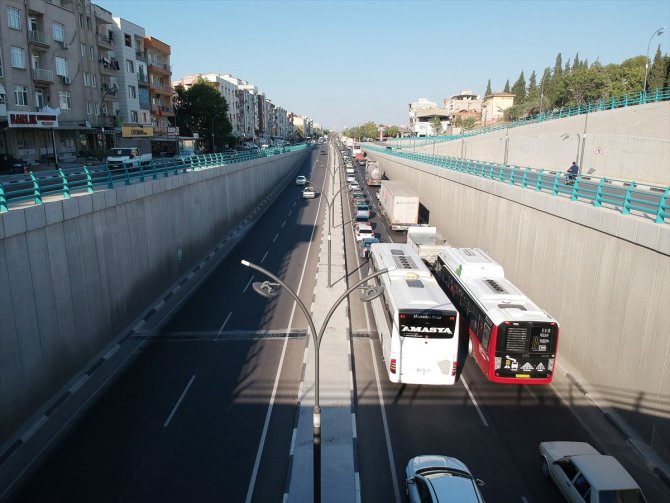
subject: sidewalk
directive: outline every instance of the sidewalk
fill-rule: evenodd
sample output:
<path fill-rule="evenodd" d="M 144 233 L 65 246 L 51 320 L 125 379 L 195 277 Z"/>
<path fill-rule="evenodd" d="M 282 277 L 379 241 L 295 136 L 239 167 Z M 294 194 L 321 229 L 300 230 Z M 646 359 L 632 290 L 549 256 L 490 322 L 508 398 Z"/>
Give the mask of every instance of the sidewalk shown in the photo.
<path fill-rule="evenodd" d="M 343 503 L 360 501 L 360 494 L 355 447 L 355 417 L 353 407 L 353 378 L 351 367 L 348 312 L 348 300 L 344 300 L 338 307 L 329 322 L 323 337 L 320 350 L 321 463 L 321 489 L 322 501 Z M 298 420 L 291 454 L 293 458 L 290 479 L 284 501 L 299 503 L 313 501 L 313 431 L 312 427 L 314 398 L 314 348 L 311 338 L 305 355 L 304 378 L 298 395 L 299 405 Z M 329 310 L 347 289 L 342 210 L 342 192 L 336 196 L 334 204 L 334 219 L 331 231 L 332 240 L 331 269 L 332 288 L 328 288 L 328 232 L 327 205 L 324 200 L 323 228 L 314 295 L 311 310 L 316 329 L 319 330 Z M 325 198 L 341 188 L 340 172 L 335 176 L 335 187 L 320 196 Z"/>

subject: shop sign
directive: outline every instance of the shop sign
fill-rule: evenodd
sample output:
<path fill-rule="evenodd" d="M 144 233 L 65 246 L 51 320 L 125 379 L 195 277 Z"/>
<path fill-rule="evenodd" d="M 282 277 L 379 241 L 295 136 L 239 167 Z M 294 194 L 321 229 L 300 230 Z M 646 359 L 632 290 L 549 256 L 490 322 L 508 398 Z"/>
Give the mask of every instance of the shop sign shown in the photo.
<path fill-rule="evenodd" d="M 8 111 L 8 126 L 15 128 L 55 128 L 59 126 L 58 121 L 58 116 L 54 114 L 35 112 L 16 112 Z"/>
<path fill-rule="evenodd" d="M 153 126 L 139 125 L 132 125 L 124 124 L 122 128 L 122 137 L 127 138 L 149 137 L 153 137 Z"/>

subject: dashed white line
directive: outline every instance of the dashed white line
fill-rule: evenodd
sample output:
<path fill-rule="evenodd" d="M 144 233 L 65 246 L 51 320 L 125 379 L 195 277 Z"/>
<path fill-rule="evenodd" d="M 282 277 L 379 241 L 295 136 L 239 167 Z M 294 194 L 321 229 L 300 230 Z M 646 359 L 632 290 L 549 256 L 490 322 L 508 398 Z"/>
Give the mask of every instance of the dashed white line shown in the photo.
<path fill-rule="evenodd" d="M 261 265 L 263 263 L 268 254 L 268 252 L 267 250 L 260 261 Z"/>
<path fill-rule="evenodd" d="M 464 377 L 465 376 L 461 376 L 461 380 L 467 392 L 477 411 L 484 425 L 484 426 L 488 427 L 488 424 L 481 410 L 478 405 L 478 404 L 467 383 Z"/>
<path fill-rule="evenodd" d="M 284 220 L 281 226 L 283 229 L 286 224 L 286 220 Z"/>
<path fill-rule="evenodd" d="M 168 426 L 177 410 L 184 398 L 192 384 L 196 376 L 194 373 L 187 385 L 166 421 L 163 426 L 164 428 Z"/>
<path fill-rule="evenodd" d="M 217 334 L 217 337 L 220 336 L 228 322 L 232 314 L 232 312 L 229 312 L 226 318 L 220 328 Z"/>
<path fill-rule="evenodd" d="M 278 237 L 278 232 L 274 237 L 272 242 L 275 243 L 275 242 Z"/>
<path fill-rule="evenodd" d="M 247 290 L 251 284 L 254 278 L 254 275 L 252 275 L 249 280 L 244 289 L 243 288 L 243 293 L 246 293 Z"/>

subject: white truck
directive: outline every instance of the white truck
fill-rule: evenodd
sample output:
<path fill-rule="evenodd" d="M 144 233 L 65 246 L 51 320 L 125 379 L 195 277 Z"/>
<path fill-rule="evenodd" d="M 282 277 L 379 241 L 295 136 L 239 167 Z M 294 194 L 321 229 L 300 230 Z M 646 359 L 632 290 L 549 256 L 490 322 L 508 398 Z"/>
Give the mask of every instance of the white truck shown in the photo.
<path fill-rule="evenodd" d="M 392 230 L 407 230 L 409 226 L 418 224 L 419 198 L 417 194 L 403 182 L 399 181 L 382 180 L 379 195 L 380 206 L 383 214 L 385 214 Z"/>
<path fill-rule="evenodd" d="M 141 166 L 148 166 L 152 160 L 152 153 L 141 154 L 139 148 L 135 147 L 120 147 L 112 149 L 111 155 L 107 156 L 107 164 L 110 169 L 115 169 L 122 168 L 139 170 Z"/>
<path fill-rule="evenodd" d="M 379 186 L 381 185 L 383 173 L 382 172 L 377 161 L 370 161 L 368 160 L 366 165 L 365 176 L 366 182 L 368 186 Z"/>
<path fill-rule="evenodd" d="M 417 225 L 415 226 L 410 226 L 407 231 L 407 243 L 417 254 L 421 258 L 430 265 L 433 265 L 436 260 L 439 253 L 443 252 L 445 248 L 449 246 L 445 241 L 438 239 L 436 227 L 423 225 Z"/>

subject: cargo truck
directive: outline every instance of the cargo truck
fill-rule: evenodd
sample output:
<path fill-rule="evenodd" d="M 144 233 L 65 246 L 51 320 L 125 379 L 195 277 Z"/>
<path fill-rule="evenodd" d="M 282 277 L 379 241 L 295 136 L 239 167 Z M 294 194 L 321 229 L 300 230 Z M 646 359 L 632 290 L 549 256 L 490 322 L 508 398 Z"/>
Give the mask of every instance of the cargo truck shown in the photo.
<path fill-rule="evenodd" d="M 382 180 L 379 195 L 380 206 L 382 212 L 386 217 L 392 230 L 407 230 L 409 226 L 418 224 L 419 200 L 418 195 L 402 181 Z"/>
<path fill-rule="evenodd" d="M 450 245 L 437 238 L 437 230 L 435 226 L 419 225 L 414 226 L 410 226 L 407 231 L 407 243 L 416 253 L 420 257 L 429 265 L 433 265 L 437 259 L 438 254 L 442 252 Z"/>
<path fill-rule="evenodd" d="M 365 175 L 366 182 L 368 186 L 379 186 L 381 185 L 383 173 L 382 172 L 377 161 L 367 161 Z"/>

